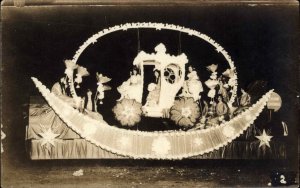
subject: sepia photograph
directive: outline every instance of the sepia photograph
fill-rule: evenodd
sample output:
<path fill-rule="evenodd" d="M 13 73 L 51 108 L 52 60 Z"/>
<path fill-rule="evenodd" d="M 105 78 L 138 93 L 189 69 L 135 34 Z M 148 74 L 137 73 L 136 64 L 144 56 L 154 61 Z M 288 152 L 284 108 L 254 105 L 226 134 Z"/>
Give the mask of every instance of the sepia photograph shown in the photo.
<path fill-rule="evenodd" d="M 291 0 L 277 1 L 203 1 L 199 0 L 163 1 L 115 1 L 97 0 L 89 1 L 74 0 L 66 1 L 6 0 L 1 3 L 1 172 L 1 188 L 84 187 L 258 187 L 299 187 L 299 120 L 300 107 L 299 2 Z"/>

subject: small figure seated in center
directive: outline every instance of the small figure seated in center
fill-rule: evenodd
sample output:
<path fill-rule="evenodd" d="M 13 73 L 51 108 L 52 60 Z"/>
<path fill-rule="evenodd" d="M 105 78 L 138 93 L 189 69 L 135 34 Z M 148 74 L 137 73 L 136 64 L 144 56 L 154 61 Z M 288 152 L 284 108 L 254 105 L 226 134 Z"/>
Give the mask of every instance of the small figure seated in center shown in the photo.
<path fill-rule="evenodd" d="M 152 107 L 157 105 L 158 104 L 160 91 L 158 84 L 152 83 L 151 82 L 148 86 L 148 89 L 149 93 L 146 99 L 146 103 L 145 106 L 147 106 Z"/>

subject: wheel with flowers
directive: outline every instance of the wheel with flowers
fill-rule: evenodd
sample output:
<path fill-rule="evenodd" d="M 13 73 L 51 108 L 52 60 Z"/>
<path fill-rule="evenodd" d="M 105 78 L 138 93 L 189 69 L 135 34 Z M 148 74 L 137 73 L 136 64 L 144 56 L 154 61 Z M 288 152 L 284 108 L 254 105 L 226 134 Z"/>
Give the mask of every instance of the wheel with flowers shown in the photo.
<path fill-rule="evenodd" d="M 190 97 L 186 98 L 182 98 L 178 100 L 175 100 L 174 105 L 171 107 L 170 112 L 170 116 L 171 120 L 175 122 L 178 125 L 182 127 L 187 128 L 194 126 L 194 125 L 199 117 L 200 117 L 200 110 L 198 105 L 194 99 Z"/>
<path fill-rule="evenodd" d="M 120 122 L 122 126 L 126 126 L 131 127 L 135 125 L 141 121 L 142 109 L 142 105 L 135 100 L 133 99 L 122 99 L 121 101 L 117 102 L 116 106 L 113 109 L 114 115 L 115 113 L 115 118 Z"/>

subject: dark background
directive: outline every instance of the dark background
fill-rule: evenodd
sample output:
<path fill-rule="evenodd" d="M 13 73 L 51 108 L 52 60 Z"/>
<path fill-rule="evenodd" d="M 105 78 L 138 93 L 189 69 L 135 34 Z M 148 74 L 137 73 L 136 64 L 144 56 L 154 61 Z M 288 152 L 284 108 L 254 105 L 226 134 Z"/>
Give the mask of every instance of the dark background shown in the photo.
<path fill-rule="evenodd" d="M 3 161 L 13 167 L 24 164 L 32 164 L 25 153 L 25 127 L 28 123 L 26 116 L 28 108 L 29 97 L 33 95 L 40 95 L 29 77 L 35 76 L 49 88 L 63 74 L 64 68 L 63 60 L 72 58 L 79 46 L 91 36 L 104 28 L 129 22 L 159 22 L 180 25 L 197 30 L 209 36 L 221 45 L 229 54 L 235 63 L 238 74 L 239 89 L 244 88 L 250 83 L 256 80 L 268 80 L 268 89 L 274 89 L 282 98 L 283 102 L 282 109 L 275 115 L 288 124 L 289 134 L 287 141 L 288 159 L 279 163 L 288 169 L 297 169 L 298 165 L 297 150 L 297 143 L 299 115 L 299 87 L 299 73 L 298 40 L 297 36 L 299 32 L 298 7 L 286 5 L 262 6 L 230 5 L 212 5 L 208 4 L 200 6 L 81 6 L 35 6 L 19 8 L 11 7 L 2 7 L 2 92 L 2 122 L 4 126 L 3 130 L 7 136 L 4 142 L 5 153 L 2 157 Z M 119 78 L 111 82 L 112 86 L 117 86 L 129 77 L 129 70 L 137 51 L 137 30 L 129 30 L 125 32 L 117 32 L 100 39 L 96 45 L 88 49 L 79 60 L 79 64 L 86 66 L 89 70 L 102 72 L 113 78 Z M 222 64 L 226 63 L 207 43 L 182 33 L 181 40 L 181 51 L 187 54 L 190 63 L 194 65 L 200 73 L 200 79 L 205 71 L 204 66 L 214 63 Z M 178 49 L 178 32 L 168 32 L 140 29 L 141 49 L 150 53 L 159 42 L 164 42 L 169 53 L 177 55 Z M 234 166 L 237 162 L 226 161 L 217 163 L 227 166 Z M 56 163 L 51 162 L 52 166 L 71 163 L 67 161 L 61 161 Z M 149 165 L 158 163 L 152 161 L 140 162 Z M 176 162 L 161 162 L 161 164 L 176 165 Z M 273 162 L 266 162 L 267 167 L 273 166 Z M 193 163 L 186 161 L 182 162 L 188 165 Z M 119 165 L 126 164 L 122 160 Z M 250 163 L 255 166 L 256 161 Z M 118 77 L 115 73 L 120 73 Z"/>

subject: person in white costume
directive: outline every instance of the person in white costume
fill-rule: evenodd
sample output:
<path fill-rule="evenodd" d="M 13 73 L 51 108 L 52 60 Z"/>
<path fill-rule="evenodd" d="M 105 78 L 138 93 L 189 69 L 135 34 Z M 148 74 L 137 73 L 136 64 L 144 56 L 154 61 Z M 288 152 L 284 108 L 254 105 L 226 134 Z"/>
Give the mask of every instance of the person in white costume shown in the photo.
<path fill-rule="evenodd" d="M 187 77 L 188 79 L 184 82 L 183 89 L 181 96 L 188 97 L 194 97 L 192 98 L 196 101 L 200 99 L 201 97 L 200 93 L 204 91 L 203 90 L 202 84 L 198 76 L 196 71 L 192 68 L 194 67 L 189 66 L 188 71 L 189 69 L 189 74 L 188 72 Z"/>
<path fill-rule="evenodd" d="M 138 102 L 141 102 L 141 95 L 139 91 L 141 90 L 142 85 L 142 79 L 140 74 L 138 74 L 136 68 L 135 70 L 134 68 L 133 73 L 128 80 L 122 83 L 122 85 L 117 88 L 118 91 L 121 95 L 120 99 L 117 100 L 119 101 L 123 99 L 123 98 L 134 99 Z"/>

